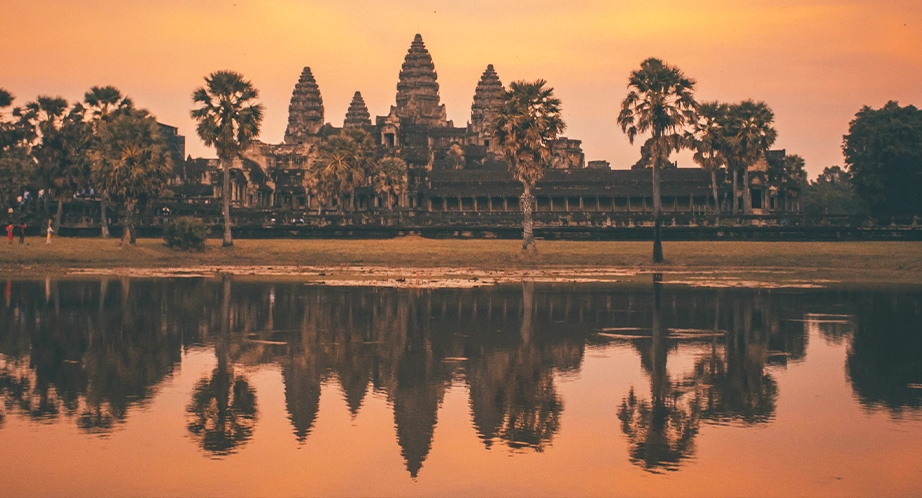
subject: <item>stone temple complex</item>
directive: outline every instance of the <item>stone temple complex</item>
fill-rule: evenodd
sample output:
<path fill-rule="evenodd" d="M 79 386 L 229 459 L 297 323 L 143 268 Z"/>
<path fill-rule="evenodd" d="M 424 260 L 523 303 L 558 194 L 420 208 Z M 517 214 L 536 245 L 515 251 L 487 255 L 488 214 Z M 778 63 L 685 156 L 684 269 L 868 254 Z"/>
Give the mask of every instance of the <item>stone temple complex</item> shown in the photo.
<path fill-rule="evenodd" d="M 437 225 L 439 219 L 461 216 L 490 217 L 496 224 L 504 212 L 512 225 L 518 221 L 520 185 L 511 175 L 498 143 L 493 139 L 489 125 L 501 101 L 503 84 L 497 69 L 488 64 L 473 89 L 470 119 L 466 126 L 456 126 L 447 117 L 445 105 L 440 102 L 438 77 L 432 57 L 418 33 L 411 44 L 397 78 L 395 103 L 384 116 L 372 118 L 360 92 L 356 91 L 340 128 L 326 121 L 321 88 L 310 68 L 304 68 L 294 88 L 290 102 L 288 124 L 282 144 L 255 143 L 232 168 L 232 205 L 245 211 L 304 213 L 290 216 L 272 215 L 271 222 L 284 218 L 296 223 L 318 212 L 376 213 L 390 208 Z M 586 161 L 579 140 L 560 137 L 553 142 L 549 170 L 535 188 L 537 222 L 541 223 L 543 211 L 550 223 L 580 212 L 587 223 L 652 212 L 652 188 L 650 171 L 610 168 L 607 161 Z M 397 199 L 386 199 L 369 187 L 357 189 L 347 201 L 329 200 L 322 207 L 305 174 L 318 156 L 318 146 L 347 127 L 365 129 L 377 144 L 378 157 L 398 156 L 408 164 L 408 191 Z M 701 168 L 670 168 L 661 172 L 663 209 L 665 213 L 705 214 L 711 193 L 710 174 Z M 751 204 L 750 214 L 797 211 L 796 202 L 783 192 L 776 174 L 784 159 L 784 151 L 771 151 L 765 160 L 749 169 Z M 220 194 L 220 169 L 216 160 L 189 159 L 178 169 L 174 182 L 178 200 L 187 203 L 213 202 Z M 730 212 L 730 184 L 719 174 L 724 212 Z"/>

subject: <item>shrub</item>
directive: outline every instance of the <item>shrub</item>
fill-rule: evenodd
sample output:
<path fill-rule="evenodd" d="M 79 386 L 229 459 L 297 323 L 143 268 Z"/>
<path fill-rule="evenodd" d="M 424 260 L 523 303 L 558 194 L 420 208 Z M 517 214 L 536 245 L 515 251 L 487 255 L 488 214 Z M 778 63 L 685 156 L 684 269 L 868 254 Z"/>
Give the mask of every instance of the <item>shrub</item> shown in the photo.
<path fill-rule="evenodd" d="M 170 247 L 185 250 L 204 250 L 207 230 L 207 228 L 200 219 L 189 217 L 179 217 L 174 219 L 164 228 L 163 237 L 166 243 Z"/>

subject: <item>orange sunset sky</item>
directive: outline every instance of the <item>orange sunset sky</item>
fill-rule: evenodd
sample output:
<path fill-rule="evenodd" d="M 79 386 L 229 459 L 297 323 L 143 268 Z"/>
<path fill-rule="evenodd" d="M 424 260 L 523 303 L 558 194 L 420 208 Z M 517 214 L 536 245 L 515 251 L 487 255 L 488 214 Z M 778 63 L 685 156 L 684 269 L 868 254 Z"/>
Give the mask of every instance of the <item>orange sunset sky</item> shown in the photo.
<path fill-rule="evenodd" d="M 631 146 L 614 122 L 629 72 L 648 56 L 660 57 L 697 80 L 698 100 L 764 100 L 774 109 L 779 137 L 775 147 L 804 156 L 811 178 L 827 166 L 842 163 L 841 142 L 849 122 L 862 105 L 878 107 L 890 100 L 922 107 L 922 0 L 794 0 L 492 1 L 470 0 L 436 1 L 154 0 L 3 0 L 0 30 L 0 86 L 14 93 L 19 106 L 43 93 L 78 100 L 91 85 L 114 85 L 186 136 L 187 152 L 193 156 L 215 157 L 197 138 L 189 115 L 191 93 L 208 73 L 225 68 L 241 72 L 259 88 L 266 111 L 261 140 L 277 144 L 283 137 L 291 92 L 304 65 L 311 67 L 322 93 L 326 121 L 340 127 L 353 92 L 361 91 L 372 115 L 386 115 L 395 98 L 398 71 L 415 33 L 421 33 L 436 66 L 442 101 L 456 127 L 468 123 L 474 88 L 487 64 L 494 64 L 503 84 L 516 79 L 547 79 L 563 103 L 568 137 L 582 140 L 587 160 L 606 159 L 616 168 L 629 168 L 639 156 L 639 143 Z M 693 166 L 688 153 L 679 156 L 680 166 Z"/>

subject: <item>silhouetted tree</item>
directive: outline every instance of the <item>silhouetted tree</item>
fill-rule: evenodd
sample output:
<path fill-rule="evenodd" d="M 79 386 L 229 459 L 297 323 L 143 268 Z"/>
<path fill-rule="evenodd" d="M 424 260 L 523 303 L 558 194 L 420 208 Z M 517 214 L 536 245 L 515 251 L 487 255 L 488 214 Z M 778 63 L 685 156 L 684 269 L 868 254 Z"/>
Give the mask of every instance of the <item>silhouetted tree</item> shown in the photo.
<path fill-rule="evenodd" d="M 651 58 L 642 62 L 640 69 L 633 71 L 629 77 L 628 84 L 629 93 L 622 102 L 617 122 L 632 144 L 637 135 L 649 132 L 652 136 L 648 141 L 652 165 L 654 232 L 653 262 L 663 262 L 661 236 L 661 217 L 662 205 L 660 191 L 660 170 L 668 160 L 671 153 L 685 146 L 687 141 L 685 137 L 686 127 L 694 122 L 698 105 L 693 96 L 695 81 L 685 76 L 679 68 L 663 63 L 660 59 Z"/>
<path fill-rule="evenodd" d="M 533 82 L 513 81 L 502 96 L 502 103 L 494 118 L 492 125 L 493 133 L 502 149 L 512 174 L 524 186 L 520 204 L 523 214 L 523 250 L 535 250 L 532 215 L 534 199 L 531 193 L 537 181 L 543 177 L 545 170 L 549 165 L 551 152 L 550 145 L 557 136 L 565 130 L 566 126 L 561 116 L 561 101 L 553 95 L 553 88 L 547 86 L 546 80 L 537 80 Z"/>
<path fill-rule="evenodd" d="M 197 133 L 207 146 L 214 146 L 222 165 L 223 173 L 222 191 L 224 226 L 223 247 L 233 246 L 231 230 L 230 203 L 231 196 L 230 171 L 233 160 L 241 154 L 259 134 L 263 116 L 263 105 L 254 102 L 258 95 L 258 90 L 239 73 L 231 71 L 216 71 L 205 78 L 206 85 L 195 90 L 191 100 L 200 106 L 191 111 L 191 117 L 197 121 Z"/>

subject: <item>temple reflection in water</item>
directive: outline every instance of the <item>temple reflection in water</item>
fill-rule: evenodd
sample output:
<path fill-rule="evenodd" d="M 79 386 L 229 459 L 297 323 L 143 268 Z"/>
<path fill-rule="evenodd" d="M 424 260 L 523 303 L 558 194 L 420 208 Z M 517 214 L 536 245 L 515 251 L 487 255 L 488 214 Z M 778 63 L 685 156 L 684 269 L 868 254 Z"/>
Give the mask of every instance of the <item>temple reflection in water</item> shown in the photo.
<path fill-rule="evenodd" d="M 342 392 L 343 408 L 358 418 L 370 393 L 385 397 L 393 415 L 397 443 L 410 476 L 416 477 L 430 453 L 443 399 L 453 385 L 467 388 L 471 423 L 485 450 L 503 447 L 512 452 L 543 452 L 551 446 L 567 421 L 566 400 L 559 392 L 559 379 L 580 373 L 586 351 L 625 346 L 634 351 L 645 381 L 621 393 L 620 408 L 609 417 L 628 444 L 627 460 L 649 472 L 676 471 L 696 455 L 696 442 L 703 424 L 743 427 L 772 424 L 781 394 L 776 375 L 782 368 L 804 360 L 810 335 L 847 347 L 845 373 L 857 401 L 868 411 L 885 411 L 895 420 L 922 408 L 922 336 L 917 333 L 922 313 L 920 294 L 907 292 L 695 289 L 658 284 L 616 287 L 532 284 L 460 290 L 409 290 L 323 287 L 294 282 L 264 282 L 224 279 L 132 279 L 8 281 L 0 311 L 0 426 L 12 416 L 43 423 L 72 423 L 85 433 L 106 435 L 126 424 L 132 410 L 143 411 L 167 379 L 174 375 L 185 351 L 206 348 L 216 356 L 214 370 L 197 381 L 186 404 L 186 435 L 209 456 L 222 457 L 244 450 L 260 424 L 260 395 L 248 376 L 259 365 L 279 366 L 292 437 L 304 444 L 316 428 L 324 385 L 337 385 Z M 674 364 L 678 352 L 691 352 L 693 361 Z"/>

